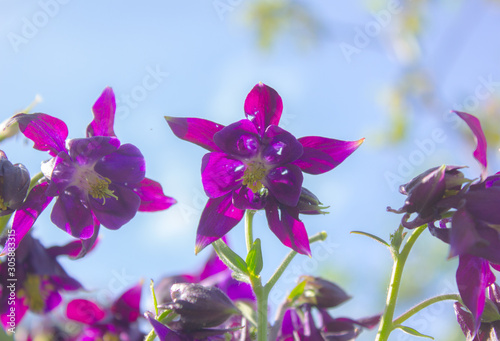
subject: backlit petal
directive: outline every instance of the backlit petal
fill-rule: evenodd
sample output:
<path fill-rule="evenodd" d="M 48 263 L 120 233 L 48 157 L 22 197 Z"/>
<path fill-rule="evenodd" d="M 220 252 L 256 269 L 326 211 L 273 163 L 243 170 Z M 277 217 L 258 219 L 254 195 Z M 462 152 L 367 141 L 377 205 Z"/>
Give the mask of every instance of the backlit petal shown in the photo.
<path fill-rule="evenodd" d="M 201 173 L 203 186 L 206 194 L 211 198 L 217 198 L 241 186 L 242 181 L 245 169 L 245 165 L 241 161 L 230 158 L 227 154 L 220 152 L 214 152 L 203 155 Z"/>
<path fill-rule="evenodd" d="M 289 164 L 288 165 L 272 169 L 267 175 L 265 179 L 264 184 L 275 198 L 282 204 L 295 207 L 298 203 L 302 186 L 303 178 L 303 174 L 297 165 Z"/>
<path fill-rule="evenodd" d="M 270 125 L 278 125 L 282 113 L 283 107 L 282 99 L 274 89 L 262 83 L 258 83 L 247 96 L 245 101 L 244 108 L 245 114 L 248 119 L 253 122 L 259 133 L 262 136 L 266 128 Z"/>
<path fill-rule="evenodd" d="M 87 137 L 94 136 L 115 136 L 114 130 L 113 130 L 116 107 L 115 95 L 111 87 L 107 87 L 102 93 L 93 106 L 92 109 L 94 115 L 94 119 L 87 128 Z"/>
<path fill-rule="evenodd" d="M 165 117 L 173 133 L 179 138 L 198 145 L 210 151 L 219 151 L 219 149 L 213 141 L 214 134 L 224 128 L 224 126 L 205 119 L 193 118 L 170 117 L 166 116 Z"/>

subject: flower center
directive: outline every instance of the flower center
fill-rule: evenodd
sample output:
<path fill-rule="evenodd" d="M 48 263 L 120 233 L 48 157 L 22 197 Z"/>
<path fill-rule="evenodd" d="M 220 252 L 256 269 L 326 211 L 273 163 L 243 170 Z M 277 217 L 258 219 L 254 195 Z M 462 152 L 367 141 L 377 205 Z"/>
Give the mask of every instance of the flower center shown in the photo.
<path fill-rule="evenodd" d="M 27 279 L 24 283 L 24 287 L 26 291 L 27 304 L 29 305 L 31 311 L 38 313 L 42 313 L 45 307 L 44 296 L 47 296 L 45 292 L 43 290 L 41 286 L 41 280 L 40 276 L 34 275 L 27 275 Z M 43 291 L 45 295 L 42 294 Z"/>
<path fill-rule="evenodd" d="M 248 163 L 242 179 L 244 181 L 241 183 L 251 189 L 254 193 L 258 193 L 264 186 L 261 181 L 267 174 L 267 170 L 262 162 L 256 161 Z"/>
<path fill-rule="evenodd" d="M 8 208 L 5 204 L 4 198 L 0 196 L 0 210 L 4 211 L 8 209 Z"/>
<path fill-rule="evenodd" d="M 88 168 L 80 168 L 80 172 L 77 176 L 77 186 L 85 191 L 93 197 L 97 199 L 103 199 L 103 205 L 105 204 L 106 198 L 111 198 L 118 199 L 113 190 L 108 189 L 111 182 L 111 180 L 107 178 L 102 176 L 96 172 L 92 169 Z"/>

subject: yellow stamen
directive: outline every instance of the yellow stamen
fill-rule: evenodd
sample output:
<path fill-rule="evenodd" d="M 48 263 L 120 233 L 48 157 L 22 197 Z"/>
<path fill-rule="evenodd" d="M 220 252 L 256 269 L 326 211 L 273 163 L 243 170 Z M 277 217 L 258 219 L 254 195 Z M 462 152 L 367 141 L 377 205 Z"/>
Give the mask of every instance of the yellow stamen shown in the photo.
<path fill-rule="evenodd" d="M 34 275 L 27 275 L 27 278 L 24 284 L 24 287 L 26 291 L 27 304 L 29 305 L 31 311 L 38 313 L 42 313 L 45 307 L 44 297 L 42 297 L 47 295 L 42 295 L 41 280 L 40 276 Z"/>
<path fill-rule="evenodd" d="M 94 177 L 92 182 L 89 178 L 88 181 L 90 186 L 89 193 L 91 196 L 97 199 L 103 199 L 103 205 L 105 204 L 106 198 L 113 197 L 114 199 L 118 199 L 114 192 L 108 188 L 108 187 L 111 182 L 108 178 L 102 177 Z"/>
<path fill-rule="evenodd" d="M 0 196 L 0 209 L 4 211 L 8 209 L 8 207 L 6 206 L 4 202 L 4 198 Z"/>
<path fill-rule="evenodd" d="M 267 173 L 267 169 L 264 167 L 263 163 L 255 161 L 248 164 L 246 169 L 242 178 L 243 182 L 241 183 L 246 186 L 254 192 L 254 193 L 258 193 L 264 186 L 261 181 L 265 177 Z"/>

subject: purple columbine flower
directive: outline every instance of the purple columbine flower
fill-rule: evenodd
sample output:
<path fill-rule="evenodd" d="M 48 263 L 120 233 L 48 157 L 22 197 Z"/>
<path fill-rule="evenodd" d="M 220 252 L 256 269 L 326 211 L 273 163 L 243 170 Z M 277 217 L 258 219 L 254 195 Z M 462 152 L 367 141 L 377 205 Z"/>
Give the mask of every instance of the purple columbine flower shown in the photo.
<path fill-rule="evenodd" d="M 202 161 L 202 183 L 209 200 L 202 214 L 198 228 L 195 250 L 196 254 L 209 244 L 223 236 L 239 222 L 247 209 L 254 210 L 265 209 L 269 227 L 283 244 L 302 254 L 311 254 L 306 230 L 298 216 L 299 212 L 298 205 L 302 190 L 303 172 L 311 174 L 322 174 L 336 167 L 358 148 L 364 139 L 350 142 L 314 136 L 304 137 L 297 139 L 291 134 L 278 126 L 283 107 L 281 98 L 275 90 L 259 82 L 245 99 L 244 109 L 246 118 L 226 127 L 204 119 L 166 117 L 168 124 L 177 137 L 196 144 L 208 150 Z"/>
<path fill-rule="evenodd" d="M 61 291 L 73 291 L 81 289 L 82 285 L 76 280 L 67 274 L 56 258 L 62 255 L 74 257 L 80 252 L 82 245 L 80 241 L 75 241 L 63 246 L 46 248 L 28 232 L 16 250 L 12 239 L 16 236 L 10 233 L 3 244 L 8 251 L 6 261 L 0 264 L 0 319 L 5 330 L 16 327 L 22 319 L 28 310 L 40 314 L 46 314 L 58 306 L 62 302 Z"/>
<path fill-rule="evenodd" d="M 411 228 L 428 223 L 430 233 L 450 245 L 450 257 L 459 256 L 459 261 L 456 276 L 457 286 L 463 302 L 472 315 L 475 326 L 474 330 L 478 332 L 485 303 L 485 289 L 494 283 L 495 276 L 490 268 L 500 269 L 500 236 L 496 226 L 500 225 L 500 216 L 498 208 L 500 204 L 500 173 L 487 177 L 487 160 L 486 156 L 487 144 L 480 122 L 475 116 L 462 112 L 454 112 L 464 120 L 473 133 L 477 143 L 473 156 L 479 163 L 482 169 L 480 179 L 475 182 L 465 179 L 456 166 L 444 166 L 432 169 L 419 176 L 403 187 L 408 197 L 404 205 L 397 213 L 406 213 L 402 221 L 403 226 Z M 414 212 L 419 214 L 412 222 L 407 222 L 408 215 Z"/>
<path fill-rule="evenodd" d="M 107 340 L 139 341 L 143 340 L 145 335 L 139 330 L 138 323 L 138 319 L 141 315 L 140 310 L 140 305 L 142 286 L 142 282 L 127 290 L 108 307 L 102 307 L 92 301 L 84 299 L 74 299 L 67 304 L 66 311 L 66 316 L 71 320 L 82 323 L 84 326 L 77 339 L 78 341 Z"/>
<path fill-rule="evenodd" d="M 67 139 L 68 131 L 66 124 L 61 120 L 43 113 L 29 114 L 17 114 L 11 122 L 17 122 L 22 133 L 34 142 L 34 148 L 43 151 L 48 151 L 52 158 L 41 165 L 46 182 L 35 186 L 29 194 L 25 204 L 18 210 L 14 218 L 13 227 L 20 241 L 22 237 L 32 226 L 39 215 L 46 207 L 53 197 L 57 197 L 51 216 L 52 222 L 62 230 L 85 242 L 81 257 L 92 245 L 97 237 L 100 224 L 110 229 L 118 229 L 132 219 L 138 211 L 155 211 L 165 209 L 176 203 L 174 199 L 164 195 L 160 184 L 145 177 L 145 160 L 138 148 L 131 144 L 122 144 L 115 135 L 113 127 L 116 105 L 113 91 L 108 86 L 93 106 L 94 119 L 87 128 L 87 138 Z"/>

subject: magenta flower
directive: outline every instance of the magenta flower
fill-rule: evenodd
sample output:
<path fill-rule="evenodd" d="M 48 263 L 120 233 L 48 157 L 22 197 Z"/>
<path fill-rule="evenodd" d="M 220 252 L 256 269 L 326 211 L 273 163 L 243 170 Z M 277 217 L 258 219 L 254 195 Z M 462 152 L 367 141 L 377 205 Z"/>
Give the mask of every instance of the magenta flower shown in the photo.
<path fill-rule="evenodd" d="M 104 340 L 142 341 L 145 335 L 140 331 L 137 323 L 140 316 L 140 305 L 142 286 L 142 282 L 126 291 L 108 307 L 101 307 L 97 304 L 91 301 L 84 299 L 75 299 L 69 302 L 66 309 L 66 316 L 71 320 L 79 322 L 83 324 L 82 330 L 77 338 L 78 341 Z"/>
<path fill-rule="evenodd" d="M 32 114 L 17 114 L 12 121 L 17 122 L 22 133 L 34 142 L 34 148 L 43 151 L 48 151 L 52 158 L 41 166 L 46 182 L 38 185 L 30 192 L 25 204 L 18 210 L 14 218 L 13 226 L 19 242 L 54 196 L 57 197 L 51 216 L 52 222 L 62 230 L 84 241 L 83 254 L 95 241 L 101 224 L 107 228 L 116 230 L 131 220 L 138 211 L 155 211 L 165 209 L 176 203 L 174 199 L 164 195 L 160 184 L 145 178 L 145 160 L 139 149 L 131 144 L 122 144 L 114 134 L 113 125 L 116 105 L 114 94 L 111 88 L 106 88 L 93 107 L 94 119 L 87 128 L 87 138 L 67 140 L 68 130 L 64 122 L 54 117 L 42 113 Z"/>
<path fill-rule="evenodd" d="M 81 284 L 76 280 L 68 275 L 56 258 L 62 255 L 74 257 L 81 252 L 82 245 L 81 241 L 75 241 L 63 246 L 46 248 L 28 233 L 20 244 L 18 248 L 14 249 L 11 234 L 2 243 L 7 251 L 7 261 L 0 263 L 0 319 L 6 331 L 18 325 L 28 310 L 40 314 L 46 314 L 58 306 L 62 302 L 61 291 L 74 291 L 82 288 Z M 10 264 L 16 264 L 11 268 Z"/>
<path fill-rule="evenodd" d="M 291 134 L 278 126 L 283 107 L 281 98 L 275 90 L 259 82 L 247 96 L 244 107 L 246 118 L 226 127 L 204 119 L 166 117 L 168 124 L 176 136 L 187 141 L 197 144 L 210 152 L 203 157 L 201 170 L 204 189 L 209 199 L 201 217 L 197 233 L 195 252 L 197 253 L 214 241 L 225 235 L 229 231 L 242 219 L 245 210 L 249 209 L 254 210 L 265 209 L 269 227 L 283 244 L 302 254 L 311 254 L 307 234 L 304 225 L 299 219 L 299 199 L 302 191 L 303 173 L 320 174 L 333 169 L 352 153 L 365 139 L 350 142 L 312 136 L 297 139 Z"/>

